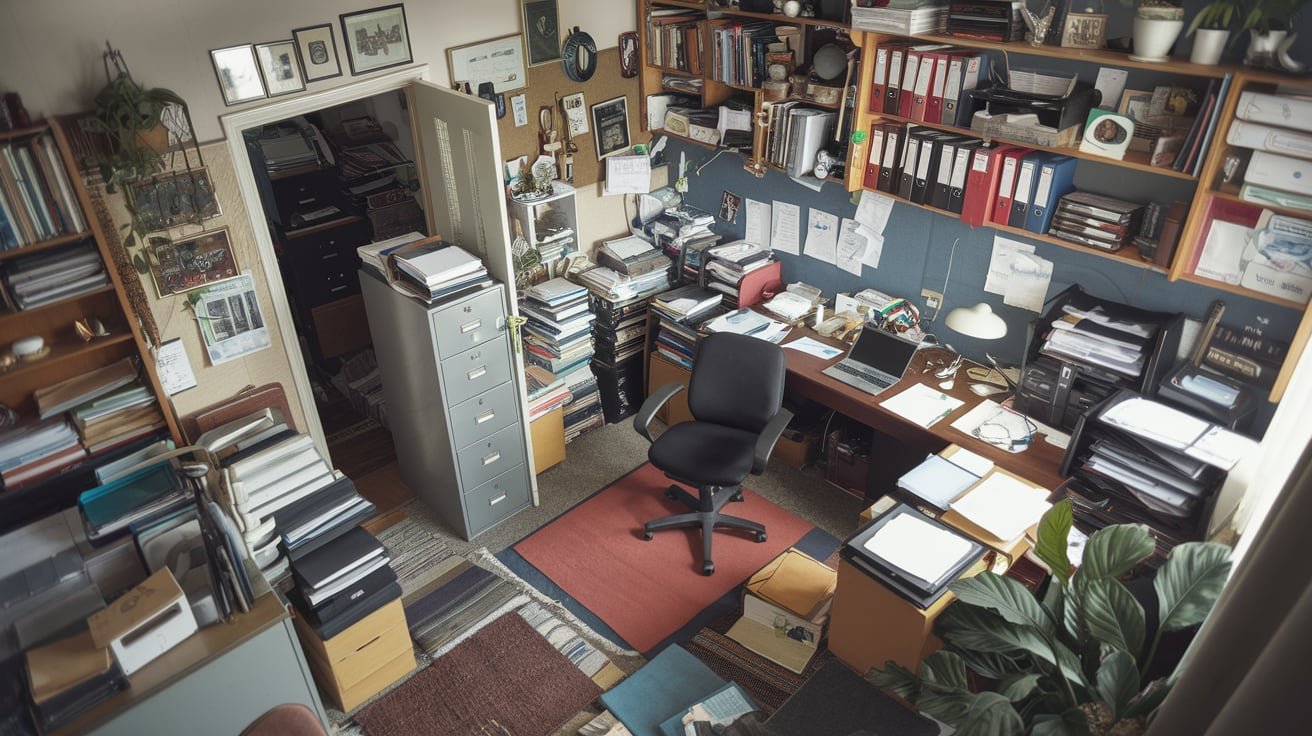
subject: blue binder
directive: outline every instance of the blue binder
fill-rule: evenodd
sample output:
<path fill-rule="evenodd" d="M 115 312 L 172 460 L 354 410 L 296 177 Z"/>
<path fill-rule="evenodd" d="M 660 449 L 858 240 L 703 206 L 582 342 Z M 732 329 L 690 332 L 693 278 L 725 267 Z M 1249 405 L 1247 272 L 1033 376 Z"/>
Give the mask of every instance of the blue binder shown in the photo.
<path fill-rule="evenodd" d="M 1063 156 L 1057 156 L 1040 164 L 1038 176 L 1025 220 L 1024 229 L 1040 234 L 1046 233 L 1050 226 L 1057 205 L 1063 196 L 1075 190 L 1073 181 L 1077 163 L 1075 159 Z"/>
<path fill-rule="evenodd" d="M 1007 224 L 1012 227 L 1024 229 L 1032 198 L 1039 178 L 1042 165 L 1055 154 L 1039 151 L 1032 151 L 1021 158 L 1017 169 L 1015 190 L 1012 199 L 1012 208 Z"/>

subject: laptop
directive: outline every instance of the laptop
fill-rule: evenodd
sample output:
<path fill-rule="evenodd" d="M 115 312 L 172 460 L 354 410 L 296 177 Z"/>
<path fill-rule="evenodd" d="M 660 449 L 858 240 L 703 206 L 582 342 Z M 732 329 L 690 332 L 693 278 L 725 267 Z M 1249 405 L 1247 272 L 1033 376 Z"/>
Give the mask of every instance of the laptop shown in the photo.
<path fill-rule="evenodd" d="M 862 329 L 852 348 L 844 359 L 823 370 L 823 374 L 873 395 L 877 395 L 900 380 L 918 348 L 919 344 L 872 326 Z"/>

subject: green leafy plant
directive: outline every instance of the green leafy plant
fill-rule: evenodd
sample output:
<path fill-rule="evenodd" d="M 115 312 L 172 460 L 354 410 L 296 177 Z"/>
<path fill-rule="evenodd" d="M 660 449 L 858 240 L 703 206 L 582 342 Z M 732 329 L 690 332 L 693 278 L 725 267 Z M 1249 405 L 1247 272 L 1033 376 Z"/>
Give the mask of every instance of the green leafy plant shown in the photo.
<path fill-rule="evenodd" d="M 1272 31 L 1289 30 L 1302 7 L 1306 4 L 1307 0 L 1252 0 L 1251 4 L 1247 5 L 1248 9 L 1241 26 L 1242 30 L 1251 30 L 1260 34 Z"/>
<path fill-rule="evenodd" d="M 1242 0 L 1214 0 L 1198 11 L 1190 23 L 1186 31 L 1186 36 L 1192 36 L 1198 29 L 1215 30 L 1228 30 L 1235 19 L 1243 13 Z"/>
<path fill-rule="evenodd" d="M 1194 542 L 1175 545 L 1154 580 L 1160 618 L 1157 631 L 1145 648 L 1146 626 L 1144 610 L 1119 579 L 1152 554 L 1154 541 L 1146 525 L 1110 525 L 1089 537 L 1080 567 L 1072 574 L 1065 543 L 1073 522 L 1069 500 L 1050 508 L 1039 524 L 1035 554 L 1054 572 L 1042 601 L 1014 579 L 986 572 L 950 585 L 959 600 L 943 611 L 935 626 L 946 647 L 923 660 L 920 677 L 892 662 L 870 672 L 868 680 L 909 700 L 922 712 L 956 727 L 961 736 L 1027 734 L 1035 736 L 1123 734 L 1140 733 L 1167 695 L 1175 676 L 1144 682 L 1163 633 L 1200 624 L 1210 611 L 1230 573 L 1230 549 L 1217 543 Z M 968 687 L 967 671 L 997 683 L 993 690 L 974 692 Z"/>

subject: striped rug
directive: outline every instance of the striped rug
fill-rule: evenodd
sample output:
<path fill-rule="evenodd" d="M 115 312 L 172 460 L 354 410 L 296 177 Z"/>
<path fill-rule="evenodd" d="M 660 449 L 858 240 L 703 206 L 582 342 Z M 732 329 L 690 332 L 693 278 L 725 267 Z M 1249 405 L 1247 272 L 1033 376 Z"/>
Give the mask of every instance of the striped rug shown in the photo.
<path fill-rule="evenodd" d="M 825 650 L 815 656 L 801 674 L 797 674 L 753 652 L 737 642 L 710 628 L 702 628 L 684 647 L 723 679 L 736 683 L 768 714 L 772 714 L 816 672 L 830 656 Z"/>
<path fill-rule="evenodd" d="M 409 505 L 401 509 L 408 512 L 405 518 L 375 535 L 386 548 L 391 559 L 390 564 L 396 574 L 404 597 L 412 593 L 443 574 L 461 561 L 447 545 L 442 536 L 432 529 L 432 525 L 408 513 Z"/>

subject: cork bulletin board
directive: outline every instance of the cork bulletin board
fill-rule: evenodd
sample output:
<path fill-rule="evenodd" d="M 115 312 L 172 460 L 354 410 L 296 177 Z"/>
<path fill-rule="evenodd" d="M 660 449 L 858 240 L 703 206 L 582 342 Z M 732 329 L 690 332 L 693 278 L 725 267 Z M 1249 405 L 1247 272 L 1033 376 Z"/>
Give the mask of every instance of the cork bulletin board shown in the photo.
<path fill-rule="evenodd" d="M 631 140 L 635 144 L 648 142 L 652 136 L 643 129 L 638 77 L 627 79 L 621 78 L 618 47 L 598 51 L 596 72 L 588 82 L 578 83 L 569 79 L 560 63 L 551 63 L 529 68 L 527 74 L 528 88 L 506 94 L 506 115 L 497 122 L 504 161 L 526 154 L 531 162 L 539 153 L 539 109 L 545 105 L 552 106 L 557 130 L 563 133 L 567 128 L 555 99 L 579 92 L 584 94 L 586 111 L 594 104 L 622 96 L 626 96 Z M 576 137 L 574 141 L 578 149 L 574 156 L 574 187 L 582 187 L 592 185 L 604 178 L 604 168 L 597 159 L 592 122 L 589 114 L 589 131 Z M 525 94 L 528 125 L 515 128 L 510 97 L 521 93 Z"/>

